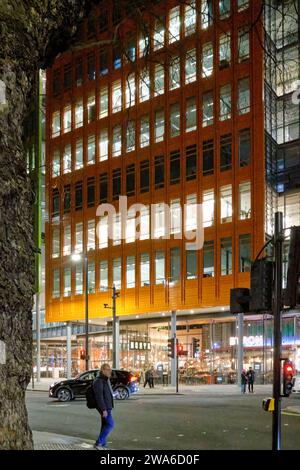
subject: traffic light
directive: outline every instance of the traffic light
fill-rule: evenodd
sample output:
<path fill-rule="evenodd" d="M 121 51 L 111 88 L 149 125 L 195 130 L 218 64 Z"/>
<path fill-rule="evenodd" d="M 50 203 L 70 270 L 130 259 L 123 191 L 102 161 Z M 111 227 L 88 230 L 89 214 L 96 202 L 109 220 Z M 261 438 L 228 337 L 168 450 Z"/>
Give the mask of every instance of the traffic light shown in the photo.
<path fill-rule="evenodd" d="M 82 349 L 80 351 L 80 358 L 81 360 L 85 360 L 85 351 L 86 350 Z"/>
<path fill-rule="evenodd" d="M 263 258 L 256 261 L 252 264 L 251 271 L 250 307 L 250 311 L 270 311 L 272 308 L 272 298 L 273 276 L 273 269 L 274 263 Z"/>
<path fill-rule="evenodd" d="M 192 351 L 193 357 L 194 357 L 199 354 L 200 350 L 200 344 L 199 346 L 200 340 L 197 338 L 193 338 L 192 343 Z"/>
<path fill-rule="evenodd" d="M 175 356 L 175 349 L 174 347 L 175 343 L 175 339 L 173 338 L 169 338 L 168 341 L 168 357 L 174 358 Z"/>
<path fill-rule="evenodd" d="M 291 232 L 289 254 L 288 262 L 287 281 L 284 297 L 284 304 L 292 308 L 300 304 L 300 284 L 299 280 L 300 276 L 300 226 L 296 227 L 292 227 Z"/>
<path fill-rule="evenodd" d="M 182 344 L 178 344 L 177 347 L 177 355 L 179 356 L 184 354 L 183 346 Z"/>
<path fill-rule="evenodd" d="M 247 288 L 235 288 L 230 290 L 230 312 L 233 314 L 238 314 L 244 312 L 244 313 L 249 312 L 250 290 Z"/>
<path fill-rule="evenodd" d="M 294 369 L 291 361 L 287 359 L 286 359 L 283 364 L 283 374 L 282 378 L 283 388 L 283 396 L 287 397 L 291 394 L 294 383 Z"/>

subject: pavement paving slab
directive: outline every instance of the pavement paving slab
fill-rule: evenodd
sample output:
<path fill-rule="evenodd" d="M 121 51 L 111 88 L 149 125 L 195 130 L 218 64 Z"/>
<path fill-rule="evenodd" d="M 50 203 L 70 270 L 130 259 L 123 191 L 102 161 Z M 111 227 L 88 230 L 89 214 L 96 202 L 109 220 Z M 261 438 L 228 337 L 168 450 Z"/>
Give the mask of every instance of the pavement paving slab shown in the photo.
<path fill-rule="evenodd" d="M 93 450 L 94 441 L 79 438 L 75 437 L 40 431 L 33 431 L 34 450 Z"/>

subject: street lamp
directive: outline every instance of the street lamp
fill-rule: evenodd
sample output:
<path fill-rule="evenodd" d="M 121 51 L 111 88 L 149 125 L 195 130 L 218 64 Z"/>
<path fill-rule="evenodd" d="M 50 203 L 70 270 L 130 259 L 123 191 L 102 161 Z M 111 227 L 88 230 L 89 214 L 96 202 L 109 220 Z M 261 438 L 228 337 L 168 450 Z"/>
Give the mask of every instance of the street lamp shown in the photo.
<path fill-rule="evenodd" d="M 118 296 L 119 298 L 119 294 L 116 290 L 116 288 L 113 284 L 112 291 L 113 291 L 112 296 L 112 307 L 109 307 L 108 304 L 104 304 L 104 308 L 107 309 L 111 309 L 112 311 L 112 329 L 113 351 L 113 368 L 118 370 L 119 366 L 119 355 L 117 354 L 118 342 L 118 336 L 119 336 L 117 332 L 118 319 L 116 315 L 116 300 Z"/>
<path fill-rule="evenodd" d="M 89 369 L 89 328 L 88 307 L 88 258 L 86 254 L 84 254 L 84 259 L 85 281 L 85 370 L 88 371 Z M 73 262 L 77 262 L 81 261 L 82 257 L 80 254 L 74 253 L 71 258 Z"/>

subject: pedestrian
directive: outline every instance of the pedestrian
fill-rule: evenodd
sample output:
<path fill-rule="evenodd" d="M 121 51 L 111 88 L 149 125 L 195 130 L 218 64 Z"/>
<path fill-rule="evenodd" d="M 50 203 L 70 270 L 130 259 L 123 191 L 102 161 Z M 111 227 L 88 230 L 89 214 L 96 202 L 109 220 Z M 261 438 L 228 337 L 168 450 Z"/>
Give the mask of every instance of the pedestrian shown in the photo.
<path fill-rule="evenodd" d="M 155 372 L 154 367 L 151 367 L 150 374 L 150 388 L 154 388 L 154 380 Z"/>
<path fill-rule="evenodd" d="M 93 384 L 94 393 L 96 402 L 96 408 L 99 413 L 101 417 L 101 428 L 99 436 L 94 446 L 98 450 L 107 449 L 107 443 L 106 441 L 108 436 L 114 428 L 114 422 L 112 414 L 112 410 L 114 406 L 113 396 L 113 392 L 110 381 L 112 370 L 109 364 L 105 363 L 101 366 L 100 372 Z"/>
<path fill-rule="evenodd" d="M 151 383 L 151 371 L 149 368 L 147 371 L 146 369 L 145 375 L 144 388 L 145 388 L 147 384 L 148 384 L 150 388 L 152 388 Z"/>
<path fill-rule="evenodd" d="M 255 374 L 254 370 L 250 367 L 249 368 L 246 375 L 247 375 L 248 387 L 248 389 L 249 393 L 253 393 L 253 386 L 255 379 Z"/>
<path fill-rule="evenodd" d="M 243 369 L 241 375 L 241 391 L 244 395 L 246 391 L 246 386 L 248 381 L 247 374 L 245 369 Z"/>

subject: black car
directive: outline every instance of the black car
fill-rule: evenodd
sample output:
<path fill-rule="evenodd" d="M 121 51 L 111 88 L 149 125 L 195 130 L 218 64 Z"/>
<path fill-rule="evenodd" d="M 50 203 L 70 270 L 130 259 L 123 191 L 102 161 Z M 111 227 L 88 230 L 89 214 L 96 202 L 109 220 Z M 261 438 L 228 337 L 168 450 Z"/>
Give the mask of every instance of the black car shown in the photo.
<path fill-rule="evenodd" d="M 78 375 L 73 379 L 64 380 L 55 382 L 49 387 L 49 398 L 57 398 L 58 400 L 63 402 L 73 400 L 77 398 L 85 397 L 86 390 L 95 379 L 99 373 L 99 369 L 93 369 Z M 110 379 L 114 394 L 114 398 L 121 400 L 127 399 L 130 395 L 138 392 L 138 380 L 133 374 L 127 371 L 113 369 L 112 374 Z"/>

